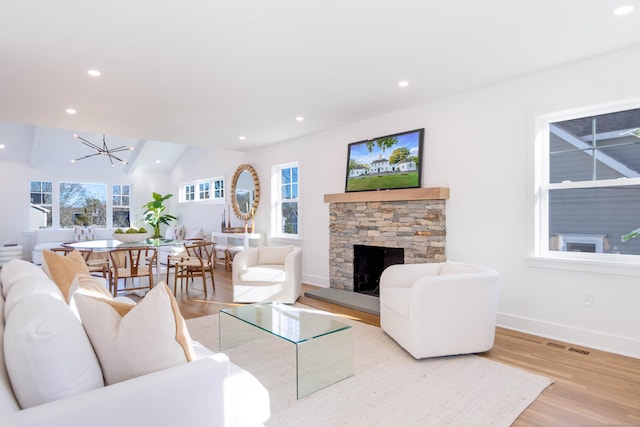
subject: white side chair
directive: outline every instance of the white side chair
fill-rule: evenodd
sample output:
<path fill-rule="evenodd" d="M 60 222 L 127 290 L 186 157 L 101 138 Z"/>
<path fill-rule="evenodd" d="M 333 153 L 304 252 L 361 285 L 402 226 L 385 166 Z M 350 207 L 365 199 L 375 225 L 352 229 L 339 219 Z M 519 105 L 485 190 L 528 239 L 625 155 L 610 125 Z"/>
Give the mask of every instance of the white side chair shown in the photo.
<path fill-rule="evenodd" d="M 380 279 L 380 312 L 381 328 L 401 346 L 417 359 L 431 357 L 485 352 L 491 349 L 494 343 L 499 284 L 499 272 L 486 267 L 455 262 L 444 263 L 408 264 L 393 265 L 384 270 Z"/>
<path fill-rule="evenodd" d="M 270 301 L 291 304 L 295 303 L 301 293 L 301 275 L 302 251 L 299 247 L 287 246 L 261 246 L 256 248 L 249 248 L 236 254 L 233 260 L 232 278 L 233 290 L 233 301 L 246 303 L 265 302 Z"/>

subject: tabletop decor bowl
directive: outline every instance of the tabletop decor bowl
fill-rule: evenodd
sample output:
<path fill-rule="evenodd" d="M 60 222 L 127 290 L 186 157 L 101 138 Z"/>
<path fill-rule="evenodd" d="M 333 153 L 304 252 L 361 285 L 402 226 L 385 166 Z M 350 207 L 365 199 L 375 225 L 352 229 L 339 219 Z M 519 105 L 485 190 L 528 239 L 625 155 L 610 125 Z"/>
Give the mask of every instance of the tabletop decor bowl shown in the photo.
<path fill-rule="evenodd" d="M 141 233 L 112 233 L 113 239 L 119 241 L 123 243 L 135 243 L 140 242 L 147 239 L 151 237 L 152 233 L 153 232 L 148 231 Z"/>

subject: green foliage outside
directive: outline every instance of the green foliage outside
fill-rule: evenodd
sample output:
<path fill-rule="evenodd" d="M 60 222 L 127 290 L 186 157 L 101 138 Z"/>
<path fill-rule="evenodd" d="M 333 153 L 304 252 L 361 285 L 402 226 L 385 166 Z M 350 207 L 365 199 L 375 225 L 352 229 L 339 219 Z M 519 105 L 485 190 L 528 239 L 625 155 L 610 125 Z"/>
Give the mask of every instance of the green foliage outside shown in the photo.
<path fill-rule="evenodd" d="M 349 178 L 347 182 L 347 191 L 357 191 L 376 190 L 382 188 L 393 188 L 416 187 L 418 186 L 418 170 L 404 174 L 395 174 L 372 176 L 363 176 L 355 178 Z"/>

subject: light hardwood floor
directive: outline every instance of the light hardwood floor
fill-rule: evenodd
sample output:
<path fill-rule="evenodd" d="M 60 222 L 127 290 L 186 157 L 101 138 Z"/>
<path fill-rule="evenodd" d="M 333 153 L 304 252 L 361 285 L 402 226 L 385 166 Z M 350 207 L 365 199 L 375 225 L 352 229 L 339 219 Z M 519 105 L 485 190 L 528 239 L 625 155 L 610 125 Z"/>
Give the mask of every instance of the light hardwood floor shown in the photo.
<path fill-rule="evenodd" d="M 555 381 L 517 420 L 513 425 L 517 427 L 537 426 L 542 427 L 595 426 L 622 427 L 640 426 L 640 360 L 509 330 L 498 327 L 494 349 L 479 356 L 519 368 L 551 378 Z M 209 280 L 208 298 L 204 299 L 200 286 L 191 286 L 188 293 L 178 289 L 177 299 L 184 317 L 190 318 L 217 313 L 220 309 L 232 305 L 231 275 L 218 268 L 215 274 L 216 290 L 212 293 Z M 297 302 L 319 309 L 350 317 L 378 327 L 380 317 L 302 296 Z M 303 292 L 315 287 L 303 284 Z"/>

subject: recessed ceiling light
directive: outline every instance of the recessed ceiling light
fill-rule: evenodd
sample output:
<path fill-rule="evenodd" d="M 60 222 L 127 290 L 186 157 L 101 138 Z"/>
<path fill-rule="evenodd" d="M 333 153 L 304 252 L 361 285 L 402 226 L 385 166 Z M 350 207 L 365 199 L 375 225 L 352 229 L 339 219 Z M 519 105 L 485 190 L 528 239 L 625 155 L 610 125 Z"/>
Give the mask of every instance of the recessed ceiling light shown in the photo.
<path fill-rule="evenodd" d="M 87 71 L 87 74 L 93 77 L 97 77 L 101 76 L 101 72 L 99 70 L 95 69 L 91 69 Z"/>
<path fill-rule="evenodd" d="M 77 111 L 73 108 L 67 108 L 65 111 L 67 114 L 72 115 L 77 113 Z"/>
<path fill-rule="evenodd" d="M 156 164 L 160 164 L 162 162 L 160 160 L 156 160 L 155 162 Z"/>
<path fill-rule="evenodd" d="M 409 84 L 409 82 L 405 80 L 398 82 L 398 86 L 403 87 L 407 87 Z"/>
<path fill-rule="evenodd" d="M 246 140 L 246 137 L 245 136 L 241 136 L 240 135 L 239 140 L 244 140 L 242 141 Z"/>
<path fill-rule="evenodd" d="M 633 5 L 624 5 L 619 7 L 614 10 L 614 14 L 618 16 L 626 15 L 632 12 L 634 9 Z"/>
<path fill-rule="evenodd" d="M 5 147 L 5 145 L 4 144 L 0 144 L 0 149 L 4 149 Z"/>
<path fill-rule="evenodd" d="M 299 122 L 304 121 L 304 117 L 300 116 L 297 116 L 295 120 Z"/>

